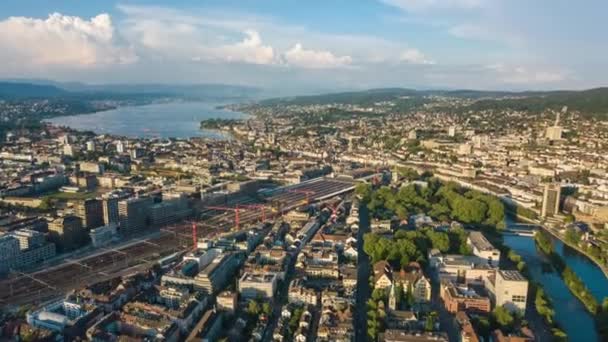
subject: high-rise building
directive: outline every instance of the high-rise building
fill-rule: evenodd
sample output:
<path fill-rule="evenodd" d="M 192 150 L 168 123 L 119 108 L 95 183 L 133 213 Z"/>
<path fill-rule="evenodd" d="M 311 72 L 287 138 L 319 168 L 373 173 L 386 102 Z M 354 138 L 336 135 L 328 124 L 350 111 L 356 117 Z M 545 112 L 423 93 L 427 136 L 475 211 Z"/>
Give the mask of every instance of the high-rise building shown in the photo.
<path fill-rule="evenodd" d="M 95 141 L 91 140 L 89 141 L 87 141 L 86 145 L 87 151 L 91 152 L 95 151 L 96 147 L 95 145 Z"/>
<path fill-rule="evenodd" d="M 18 239 L 11 235 L 0 235 L 0 273 L 6 273 L 14 264 L 17 257 L 20 252 L 20 244 Z"/>
<path fill-rule="evenodd" d="M 82 224 L 84 228 L 88 230 L 102 226 L 104 223 L 103 214 L 103 210 L 102 201 L 97 199 L 88 199 L 84 200 L 78 201 L 74 204 L 74 214 L 82 220 Z"/>
<path fill-rule="evenodd" d="M 86 242 L 88 238 L 86 231 L 82 225 L 82 221 L 79 217 L 72 215 L 68 215 L 63 217 L 60 217 L 50 222 L 48 227 L 52 240 L 65 249 L 71 249 L 78 248 Z"/>
<path fill-rule="evenodd" d="M 188 202 L 186 194 L 174 193 L 163 193 L 162 197 L 163 199 L 161 203 L 157 203 L 150 206 L 150 224 L 154 226 L 161 226 L 173 223 L 182 219 L 190 215 L 191 211 L 188 207 Z"/>
<path fill-rule="evenodd" d="M 561 185 L 558 183 L 548 183 L 550 184 L 545 184 L 543 196 L 541 215 L 543 217 L 551 217 L 559 213 L 560 203 L 561 189 Z"/>
<path fill-rule="evenodd" d="M 116 149 L 117 153 L 122 153 L 120 154 L 124 153 L 125 149 L 125 147 L 122 141 L 118 141 L 116 145 Z"/>
<path fill-rule="evenodd" d="M 546 138 L 552 141 L 562 139 L 563 128 L 559 125 L 560 115 L 559 111 L 556 115 L 556 120 L 554 124 L 554 126 L 548 127 L 546 130 L 546 135 L 545 133 Z"/>
<path fill-rule="evenodd" d="M 408 139 L 411 140 L 416 140 L 417 138 L 417 131 L 414 129 L 413 129 L 409 131 L 408 135 Z"/>
<path fill-rule="evenodd" d="M 119 216 L 118 203 L 120 199 L 116 197 L 107 197 L 109 198 L 104 198 L 102 204 L 104 224 L 108 225 L 112 223 L 117 224 L 119 223 Z"/>
<path fill-rule="evenodd" d="M 139 197 L 135 198 L 131 198 L 119 201 L 118 203 L 119 219 L 119 225 L 121 233 L 125 235 L 128 235 L 139 232 L 147 228 L 149 224 L 149 210 L 153 203 L 153 199 L 150 197 Z"/>
<path fill-rule="evenodd" d="M 22 250 L 26 250 L 42 246 L 46 243 L 46 239 L 43 233 L 29 229 L 20 229 L 13 232 L 12 235 L 19 241 L 20 249 Z"/>
<path fill-rule="evenodd" d="M 448 134 L 450 137 L 454 137 L 456 134 L 456 126 L 453 126 L 453 125 L 448 128 Z"/>

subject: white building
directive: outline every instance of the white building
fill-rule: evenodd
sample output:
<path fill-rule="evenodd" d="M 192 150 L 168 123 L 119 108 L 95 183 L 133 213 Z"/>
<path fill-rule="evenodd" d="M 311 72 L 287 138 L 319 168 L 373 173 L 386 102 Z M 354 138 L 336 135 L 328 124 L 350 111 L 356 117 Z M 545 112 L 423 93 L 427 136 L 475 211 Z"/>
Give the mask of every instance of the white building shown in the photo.
<path fill-rule="evenodd" d="M 473 254 L 485 260 L 492 266 L 497 267 L 500 260 L 500 251 L 493 246 L 485 237 L 481 232 L 474 231 L 469 234 L 467 240 L 467 244 L 473 249 Z"/>
<path fill-rule="evenodd" d="M 486 286 L 494 300 L 496 306 L 503 306 L 512 311 L 525 311 L 527 302 L 528 282 L 521 274 L 521 273 L 515 270 L 498 270 L 495 275 L 495 277 L 489 277 L 486 282 Z"/>
<path fill-rule="evenodd" d="M 261 273 L 253 273 L 245 272 L 239 280 L 238 287 L 241 298 L 248 299 L 254 299 L 260 297 L 272 299 L 276 290 L 278 278 L 278 274 L 273 272 Z"/>

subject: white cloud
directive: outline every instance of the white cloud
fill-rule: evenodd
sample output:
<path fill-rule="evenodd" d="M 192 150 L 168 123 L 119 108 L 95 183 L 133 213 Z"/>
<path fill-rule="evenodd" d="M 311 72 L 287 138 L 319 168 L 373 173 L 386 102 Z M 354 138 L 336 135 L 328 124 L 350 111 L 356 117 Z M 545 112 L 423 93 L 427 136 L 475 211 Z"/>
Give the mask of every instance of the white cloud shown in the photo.
<path fill-rule="evenodd" d="M 497 75 L 502 82 L 510 84 L 542 84 L 560 82 L 567 79 L 567 72 L 560 70 L 549 70 L 539 69 L 523 66 L 516 66 L 506 65 L 502 63 L 495 63 L 497 64 L 486 65 L 484 68 L 497 74 Z"/>
<path fill-rule="evenodd" d="M 485 0 L 381 0 L 382 2 L 392 6 L 400 8 L 407 11 L 424 11 L 434 9 L 471 9 L 481 7 L 484 5 Z"/>
<path fill-rule="evenodd" d="M 210 48 L 210 51 L 214 51 L 217 56 L 215 58 L 220 58 L 230 62 L 242 62 L 254 64 L 276 64 L 274 49 L 270 46 L 263 44 L 259 32 L 249 29 L 244 32 L 246 36 L 244 40 L 235 44 L 222 46 L 218 48 Z"/>
<path fill-rule="evenodd" d="M 349 66 L 352 62 L 352 58 L 349 56 L 336 56 L 332 53 L 328 51 L 321 51 L 306 49 L 305 50 L 299 42 L 296 45 L 284 53 L 284 60 L 290 65 L 306 68 L 314 69 L 337 68 Z"/>
<path fill-rule="evenodd" d="M 399 60 L 402 62 L 410 64 L 420 64 L 431 65 L 436 63 L 431 60 L 427 59 L 427 58 L 420 50 L 413 48 L 409 48 L 401 53 Z"/>
<path fill-rule="evenodd" d="M 88 20 L 82 18 L 55 13 L 44 19 L 21 17 L 11 17 L 0 22 L 0 45 L 4 52 L 0 52 L 0 62 L 6 66 L 21 68 L 53 66 L 66 66 L 80 68 L 97 66 L 102 65 L 131 63 L 137 60 L 137 56 L 130 47 L 124 46 L 118 42 L 110 16 L 106 14 L 101 14 Z"/>

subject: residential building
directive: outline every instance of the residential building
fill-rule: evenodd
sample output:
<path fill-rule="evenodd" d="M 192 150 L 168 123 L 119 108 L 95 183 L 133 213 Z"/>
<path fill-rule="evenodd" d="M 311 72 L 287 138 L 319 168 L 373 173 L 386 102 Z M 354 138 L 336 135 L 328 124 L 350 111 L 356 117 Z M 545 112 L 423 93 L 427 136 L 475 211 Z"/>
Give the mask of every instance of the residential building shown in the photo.
<path fill-rule="evenodd" d="M 278 274 L 270 272 L 264 273 L 253 273 L 245 272 L 238 282 L 238 288 L 241 298 L 246 300 L 259 298 L 270 299 L 272 300 L 276 291 L 278 278 Z"/>
<path fill-rule="evenodd" d="M 78 201 L 74 203 L 74 213 L 77 217 L 81 218 L 83 227 L 88 230 L 102 226 L 104 223 L 103 214 L 103 210 L 102 201 L 97 199 L 85 199 L 87 200 Z"/>
<path fill-rule="evenodd" d="M 152 197 L 136 197 L 118 201 L 119 217 L 119 225 L 121 234 L 128 235 L 140 232 L 144 230 L 148 227 L 149 223 L 148 215 L 150 206 L 154 203 Z"/>
<path fill-rule="evenodd" d="M 48 227 L 50 234 L 52 240 L 64 249 L 72 249 L 80 247 L 85 241 L 86 243 L 87 235 L 86 231 L 82 225 L 82 221 L 79 217 L 72 215 L 66 215 L 66 216 L 58 218 L 50 222 Z"/>
<path fill-rule="evenodd" d="M 560 209 L 561 185 L 558 183 L 551 183 L 549 184 L 545 184 L 544 188 L 542 205 L 541 214 L 542 217 L 551 217 L 559 213 Z"/>
<path fill-rule="evenodd" d="M 489 298 L 478 294 L 475 290 L 467 286 L 459 286 L 449 281 L 442 281 L 440 288 L 440 295 L 443 301 L 444 306 L 447 311 L 454 314 L 460 311 L 479 313 L 489 313 L 491 310 L 491 303 Z"/>

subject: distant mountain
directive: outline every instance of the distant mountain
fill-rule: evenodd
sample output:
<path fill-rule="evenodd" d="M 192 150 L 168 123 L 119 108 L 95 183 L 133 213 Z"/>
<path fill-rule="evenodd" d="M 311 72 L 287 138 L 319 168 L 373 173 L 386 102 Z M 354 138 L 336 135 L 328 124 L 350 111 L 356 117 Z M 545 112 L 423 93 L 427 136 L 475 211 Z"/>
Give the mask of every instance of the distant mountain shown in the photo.
<path fill-rule="evenodd" d="M 334 103 L 347 104 L 369 105 L 377 102 L 395 100 L 406 97 L 418 99 L 417 104 L 430 102 L 426 99 L 420 100 L 425 97 L 432 96 L 444 96 L 477 100 L 472 104 L 461 109 L 470 110 L 501 109 L 526 110 L 532 112 L 539 112 L 546 109 L 561 109 L 564 105 L 573 110 L 577 110 L 586 115 L 608 119 L 608 88 L 598 88 L 580 91 L 529 91 L 519 92 L 497 91 L 459 90 L 418 90 L 399 88 L 387 88 L 385 89 L 373 89 L 361 91 L 346 92 L 307 96 L 301 96 L 269 99 L 261 101 L 260 104 L 265 105 L 290 104 L 295 105 L 330 104 Z"/>
<path fill-rule="evenodd" d="M 486 99 L 475 102 L 468 108 L 474 110 L 497 109 L 509 109 L 533 112 L 540 112 L 547 109 L 553 109 L 558 110 L 567 105 L 570 110 L 576 110 L 589 117 L 594 117 L 604 119 L 608 119 L 608 88 L 596 88 L 582 91 L 561 91 L 541 92 L 521 93 L 526 97 L 520 98 Z"/>
<path fill-rule="evenodd" d="M 51 85 L 42 85 L 26 83 L 6 82 L 0 82 L 0 98 L 32 98 L 55 97 L 65 95 L 69 92 Z"/>
<path fill-rule="evenodd" d="M 176 85 L 168 84 L 89 84 L 78 82 L 58 82 L 50 80 L 28 79 L 12 79 L 8 82 L 16 82 L 45 86 L 52 86 L 71 93 L 94 93 L 117 94 L 160 94 L 168 96 L 178 96 L 205 99 L 216 99 L 251 98 L 256 96 L 262 91 L 258 88 L 238 85 L 212 84 L 180 84 Z"/>

